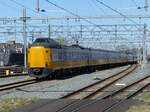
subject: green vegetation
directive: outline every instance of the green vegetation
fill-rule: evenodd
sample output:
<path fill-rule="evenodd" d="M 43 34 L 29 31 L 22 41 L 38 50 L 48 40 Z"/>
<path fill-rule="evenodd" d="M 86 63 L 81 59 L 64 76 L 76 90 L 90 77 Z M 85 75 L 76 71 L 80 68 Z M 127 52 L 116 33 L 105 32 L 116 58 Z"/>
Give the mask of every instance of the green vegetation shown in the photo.
<path fill-rule="evenodd" d="M 143 99 L 144 99 L 145 102 L 150 102 L 150 92 L 149 92 L 145 94 Z"/>
<path fill-rule="evenodd" d="M 24 105 L 31 103 L 35 103 L 38 99 L 34 97 L 34 98 L 27 99 L 25 98 L 10 98 L 0 99 L 0 112 L 12 112 L 12 110 Z"/>
<path fill-rule="evenodd" d="M 130 108 L 127 112 L 149 112 L 150 110 L 150 104 L 141 104 L 143 105 L 134 106 Z"/>
<path fill-rule="evenodd" d="M 145 93 L 143 96 L 143 101 L 145 102 L 138 105 L 132 107 L 126 112 L 150 112 L 150 93 Z"/>

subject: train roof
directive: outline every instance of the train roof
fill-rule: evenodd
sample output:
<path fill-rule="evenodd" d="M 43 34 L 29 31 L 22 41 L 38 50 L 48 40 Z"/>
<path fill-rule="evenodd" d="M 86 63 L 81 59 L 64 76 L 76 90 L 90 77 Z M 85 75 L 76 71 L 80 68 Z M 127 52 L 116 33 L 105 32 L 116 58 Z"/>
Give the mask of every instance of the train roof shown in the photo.
<path fill-rule="evenodd" d="M 40 38 L 36 38 L 36 39 L 31 46 L 31 47 L 34 46 L 42 46 L 52 48 L 68 48 L 75 49 L 88 50 L 101 51 L 105 52 L 109 52 L 120 53 L 127 54 L 127 53 L 121 51 L 117 51 L 109 50 L 100 49 L 86 48 L 77 44 L 74 44 L 70 46 L 62 45 L 57 42 L 53 39 L 49 38 L 41 37 Z M 133 53 L 128 53 L 128 54 L 132 54 Z"/>
<path fill-rule="evenodd" d="M 62 47 L 61 45 L 61 48 L 65 48 L 78 49 L 87 49 L 77 44 L 72 44 L 74 45 L 67 46 L 63 45 Z"/>
<path fill-rule="evenodd" d="M 40 37 L 41 38 L 36 38 L 36 39 L 31 46 L 31 47 L 34 46 L 42 46 L 52 48 L 66 48 L 79 49 L 86 49 L 84 47 L 80 46 L 77 44 L 75 44 L 70 46 L 62 45 L 57 42 L 53 39 L 48 38 L 44 38 Z"/>
<path fill-rule="evenodd" d="M 41 46 L 53 48 L 60 48 L 61 46 L 59 43 L 52 39 L 48 38 L 37 38 L 33 43 L 31 46 Z"/>

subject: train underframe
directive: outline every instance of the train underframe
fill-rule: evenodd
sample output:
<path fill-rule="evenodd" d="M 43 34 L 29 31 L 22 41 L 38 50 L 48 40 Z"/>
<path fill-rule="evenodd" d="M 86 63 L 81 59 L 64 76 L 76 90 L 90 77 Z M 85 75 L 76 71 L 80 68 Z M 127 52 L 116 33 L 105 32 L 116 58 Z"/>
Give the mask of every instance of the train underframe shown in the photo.
<path fill-rule="evenodd" d="M 97 70 L 102 70 L 110 68 L 119 67 L 117 66 L 122 66 L 130 64 L 134 64 L 138 63 L 135 61 L 131 61 L 133 62 L 116 63 L 111 64 L 95 65 L 84 66 L 80 67 L 72 68 L 61 69 L 55 70 L 47 68 L 33 68 L 28 70 L 30 76 L 33 77 L 38 78 L 36 79 L 47 78 L 54 78 L 58 76 L 69 74 L 75 74 L 88 73 L 95 72 Z"/>

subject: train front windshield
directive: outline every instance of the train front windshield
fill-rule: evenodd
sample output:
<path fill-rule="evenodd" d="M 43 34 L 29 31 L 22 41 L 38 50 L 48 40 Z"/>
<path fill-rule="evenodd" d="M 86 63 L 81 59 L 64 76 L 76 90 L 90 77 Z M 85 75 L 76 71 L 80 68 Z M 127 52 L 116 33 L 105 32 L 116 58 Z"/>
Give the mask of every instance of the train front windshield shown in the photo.
<path fill-rule="evenodd" d="M 34 43 L 48 43 L 48 39 L 42 38 L 38 38 L 40 39 L 36 39 Z"/>

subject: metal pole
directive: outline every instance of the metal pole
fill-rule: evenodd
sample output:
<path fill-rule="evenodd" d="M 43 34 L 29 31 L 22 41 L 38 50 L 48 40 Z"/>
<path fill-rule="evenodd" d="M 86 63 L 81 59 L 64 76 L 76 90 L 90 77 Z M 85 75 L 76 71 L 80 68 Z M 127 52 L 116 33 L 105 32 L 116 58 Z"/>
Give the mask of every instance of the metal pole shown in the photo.
<path fill-rule="evenodd" d="M 32 44 L 34 40 L 34 29 L 32 32 Z"/>
<path fill-rule="evenodd" d="M 143 43 L 143 64 L 145 65 L 147 63 L 146 54 L 147 51 L 146 46 L 147 48 L 146 43 L 146 30 L 147 26 L 148 25 L 144 24 L 144 30 Z"/>
<path fill-rule="evenodd" d="M 82 24 L 80 27 L 80 35 L 81 37 L 80 38 L 82 39 Z"/>
<path fill-rule="evenodd" d="M 26 10 L 27 9 L 23 8 L 23 35 L 24 49 L 24 67 L 26 71 L 27 67 L 27 50 L 26 52 L 27 48 L 27 41 L 26 28 Z"/>
<path fill-rule="evenodd" d="M 117 49 L 117 36 L 118 38 L 117 31 L 117 25 L 115 25 L 115 39 L 114 48 Z"/>
<path fill-rule="evenodd" d="M 14 20 L 15 28 L 15 42 L 16 40 L 16 20 Z"/>
<path fill-rule="evenodd" d="M 148 0 L 145 0 L 145 4 L 144 9 L 145 7 L 145 12 L 149 11 L 148 10 L 148 6 L 149 8 L 148 4 Z"/>
<path fill-rule="evenodd" d="M 49 31 L 48 30 L 49 34 L 49 38 L 51 38 L 51 25 L 49 23 L 48 27 Z"/>
<path fill-rule="evenodd" d="M 70 40 L 69 40 L 69 30 L 71 30 L 69 29 L 69 18 L 67 18 L 67 37 L 65 37 L 66 44 L 70 44 L 71 42 L 69 42 Z M 68 38 L 68 41 L 67 41 L 67 38 Z M 72 40 L 71 41 L 72 41 Z"/>
<path fill-rule="evenodd" d="M 37 0 L 37 9 L 36 7 L 37 12 L 38 14 L 40 10 L 39 1 L 39 0 Z"/>
<path fill-rule="evenodd" d="M 69 26 L 69 18 L 67 18 L 67 37 L 69 37 L 69 29 L 70 31 Z"/>

